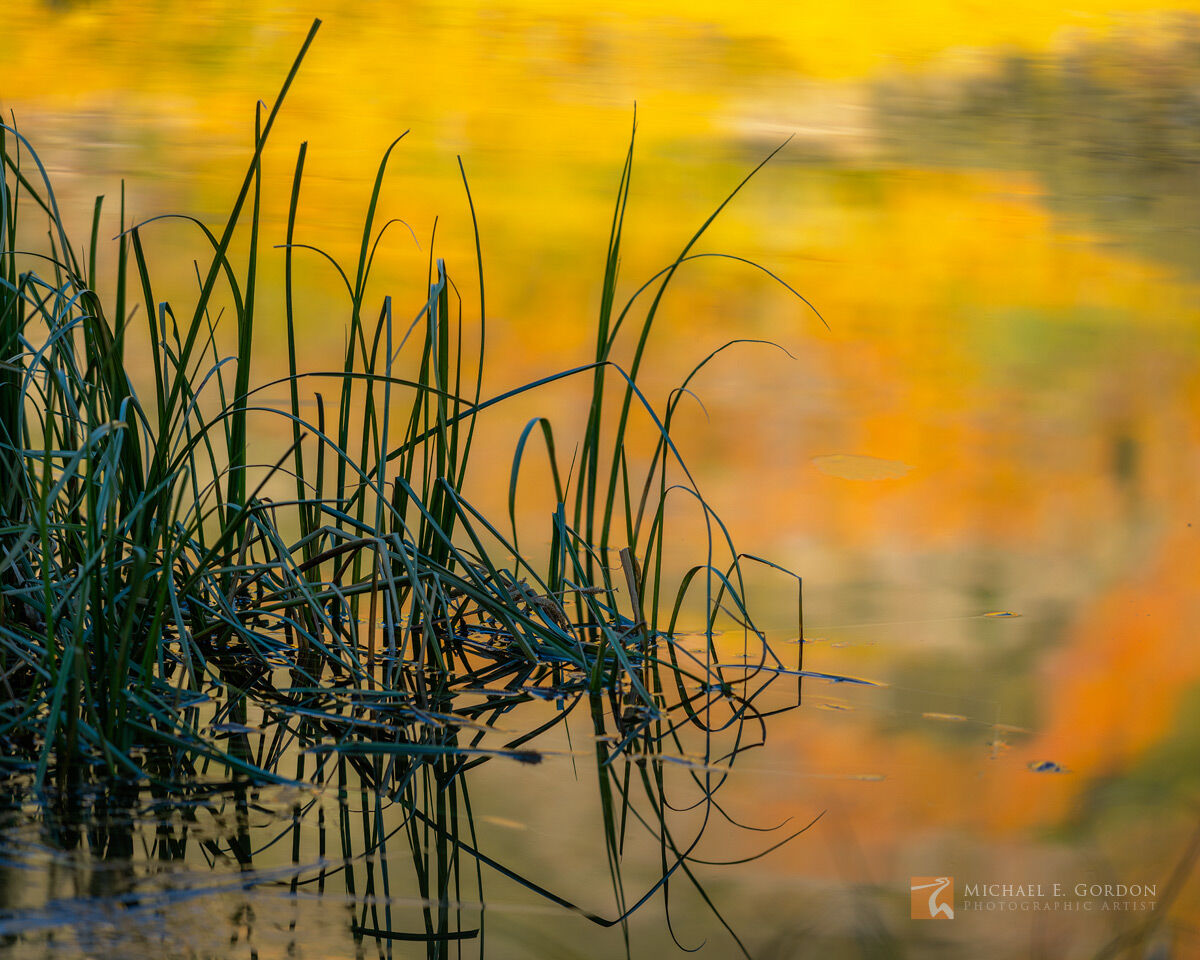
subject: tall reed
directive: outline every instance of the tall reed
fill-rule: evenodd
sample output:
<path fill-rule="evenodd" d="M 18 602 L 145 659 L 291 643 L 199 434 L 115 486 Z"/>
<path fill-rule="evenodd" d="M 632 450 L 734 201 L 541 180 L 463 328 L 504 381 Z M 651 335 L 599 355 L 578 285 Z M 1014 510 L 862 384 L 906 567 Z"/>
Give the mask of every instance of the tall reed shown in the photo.
<path fill-rule="evenodd" d="M 668 685 L 728 698 L 747 683 L 746 669 L 720 665 L 713 637 L 720 617 L 739 625 L 756 644 L 752 667 L 773 676 L 786 670 L 754 623 L 743 585 L 744 557 L 705 500 L 671 439 L 670 424 L 689 381 L 729 343 L 706 356 L 658 411 L 638 387 L 650 332 L 678 267 L 702 256 L 694 245 L 760 166 L 735 187 L 666 267 L 622 303 L 617 274 L 634 159 L 632 138 L 622 169 L 605 261 L 594 360 L 492 397 L 483 396 L 486 332 L 482 249 L 476 229 L 478 302 L 465 305 L 445 263 L 434 259 L 412 325 L 396 323 L 392 297 L 368 304 L 367 286 L 383 234 L 378 206 L 394 142 L 382 159 L 368 198 L 357 259 L 347 269 L 298 235 L 307 147 L 298 149 L 284 238 L 265 238 L 261 208 L 263 154 L 282 104 L 320 25 L 312 26 L 272 105 L 256 114 L 254 150 L 228 216 L 216 229 L 185 216 L 208 252 L 197 272 L 197 294 L 184 308 L 158 297 L 145 241 L 153 222 L 127 223 L 122 200 L 111 296 L 98 294 L 103 201 L 97 198 L 89 241 L 78 254 L 67 235 L 52 184 L 29 141 L 12 125 L 0 128 L 5 173 L 0 189 L 0 670 L 7 698 L 0 715 L 8 765 L 32 758 L 39 784 L 51 770 L 68 784 L 94 763 L 109 772 L 175 778 L 202 761 L 254 776 L 281 777 L 276 768 L 205 734 L 214 710 L 249 699 L 281 709 L 309 709 L 336 688 L 421 709 L 454 710 L 454 693 L 492 671 L 548 671 L 560 689 L 619 696 L 616 708 L 661 718 Z M 580 376 L 591 381 L 590 408 L 572 471 L 549 418 L 531 420 L 518 441 L 509 476 L 509 525 L 483 515 L 463 494 L 479 415 L 511 398 Z M 296 352 L 300 310 L 294 284 L 299 257 L 328 257 L 346 287 L 346 349 L 336 370 L 302 371 Z M 547 504 L 550 556 L 537 561 L 518 546 L 514 500 L 526 453 L 537 440 L 549 458 L 555 503 Z M 691 496 L 708 533 L 707 553 L 676 581 L 667 582 L 668 500 Z M 254 337 L 261 299 L 282 296 L 289 374 L 280 381 L 255 383 Z M 428 725 L 386 729 L 378 740 L 355 735 L 337 748 L 443 756 L 457 752 L 456 739 Z M 291 438 L 262 475 L 249 455 L 249 416 L 281 417 Z M 626 449 L 634 416 L 650 422 L 656 439 L 646 474 L 635 476 Z M 676 636 L 683 609 L 700 609 L 708 644 L 700 656 L 684 651 Z M 259 262 L 269 244 L 283 248 L 283 290 L 261 290 Z M 625 370 L 612 360 L 618 336 L 634 332 L 633 363 Z M 296 497 L 284 502 L 263 497 L 266 483 L 285 474 Z M 129 357 L 149 352 L 149 389 L 128 375 Z M 39 219 L 50 226 L 45 249 L 22 248 Z M 234 354 L 222 356 L 220 326 L 233 326 Z M 290 398 L 281 410 L 260 399 L 282 386 Z M 680 707 L 700 727 L 706 722 L 688 694 Z M 318 394 L 314 416 L 302 413 L 308 391 Z"/>

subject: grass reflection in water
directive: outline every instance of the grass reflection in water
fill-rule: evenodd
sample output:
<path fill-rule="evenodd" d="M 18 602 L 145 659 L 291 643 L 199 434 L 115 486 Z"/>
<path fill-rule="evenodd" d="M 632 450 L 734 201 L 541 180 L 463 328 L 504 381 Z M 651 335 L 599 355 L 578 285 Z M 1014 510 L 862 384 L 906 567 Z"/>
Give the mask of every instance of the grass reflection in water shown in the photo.
<path fill-rule="evenodd" d="M 694 872 L 701 838 L 712 821 L 739 822 L 716 801 L 736 758 L 766 735 L 764 691 L 786 685 L 794 707 L 804 666 L 788 667 L 772 652 L 745 599 L 744 566 L 764 565 L 799 590 L 798 577 L 740 552 L 704 499 L 669 435 L 691 376 L 657 410 L 637 387 L 650 331 L 667 288 L 705 230 L 750 177 L 737 186 L 671 262 L 622 304 L 616 282 L 633 157 L 632 141 L 622 171 L 607 253 L 594 361 L 486 399 L 483 266 L 478 240 L 478 325 L 468 324 L 465 288 L 430 254 L 428 291 L 406 322 L 394 323 L 392 298 L 369 306 L 366 289 L 383 231 L 377 207 L 388 161 L 383 159 L 368 203 L 358 260 L 349 270 L 297 234 L 306 147 L 297 156 L 283 256 L 288 377 L 253 386 L 255 325 L 264 314 L 260 284 L 262 157 L 273 123 L 319 24 L 314 25 L 273 106 L 258 109 L 254 153 L 227 222 L 216 231 L 187 216 L 206 249 L 188 307 L 159 298 L 144 239 L 152 223 L 127 224 L 122 203 L 112 298 L 100 294 L 102 199 L 85 248 L 70 242 L 48 176 L 27 139 L 4 126 L 0 237 L 0 531 L 0 660 L 5 694 L 0 720 L 13 824 L 4 841 L 12 863 L 60 857 L 92 896 L 72 902 L 70 922 L 51 904 L 0 917 L 0 932 L 17 938 L 72 923 L 82 944 L 104 918 L 146 919 L 182 899 L 266 886 L 299 894 L 342 886 L 355 944 L 421 941 L 431 957 L 484 949 L 484 875 L 498 872 L 554 906 L 618 927 L 648 901 L 686 883 L 720 916 Z M 588 743 L 613 904 L 608 912 L 570 900 L 486 849 L 468 789 L 481 764 L 539 764 L 550 750 L 579 757 L 579 738 Z M 573 377 L 592 384 L 584 433 L 565 449 L 546 417 L 528 422 L 508 473 L 508 523 L 485 517 L 463 494 L 473 441 L 491 407 Z M 327 259 L 347 289 L 347 349 L 332 371 L 298 370 L 294 278 L 311 257 Z M 519 548 L 515 491 L 534 442 L 545 448 L 554 498 L 545 557 Z M 670 543 L 668 500 L 689 502 L 708 531 L 708 554 L 671 583 L 663 546 Z M 260 416 L 281 420 L 292 442 L 259 465 L 248 422 Z M 657 880 L 633 889 L 622 874 L 628 848 L 657 849 Z M 744 633 L 743 662 L 721 662 L 715 633 L 732 622 Z M 699 653 L 680 642 L 680 620 L 699 611 L 705 627 Z M 637 343 L 626 369 L 611 359 L 621 332 Z M 649 454 L 633 454 L 637 420 L 651 425 Z M 784 843 L 805 827 L 772 833 L 749 857 Z M 206 880 L 169 865 L 231 867 Z M 49 225 L 48 243 L 29 249 L 33 219 Z M 277 410 L 260 398 L 283 389 L 291 402 Z M 315 417 L 301 414 L 308 391 L 315 391 Z"/>

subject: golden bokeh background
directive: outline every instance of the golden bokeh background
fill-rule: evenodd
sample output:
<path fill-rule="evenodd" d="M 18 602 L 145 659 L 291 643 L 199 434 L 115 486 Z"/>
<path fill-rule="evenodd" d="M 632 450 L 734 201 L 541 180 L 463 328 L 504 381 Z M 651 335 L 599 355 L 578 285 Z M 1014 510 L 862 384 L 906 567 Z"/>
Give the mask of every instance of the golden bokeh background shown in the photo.
<path fill-rule="evenodd" d="M 747 777 L 743 801 L 761 820 L 829 811 L 820 828 L 761 862 L 728 895 L 734 916 L 770 915 L 761 943 L 778 945 L 836 893 L 899 918 L 908 875 L 947 872 L 999 880 L 1165 882 L 1197 816 L 1200 670 L 1200 286 L 1196 163 L 1200 158 L 1200 4 L 1117 0 L 812 4 L 605 0 L 574 7 L 537 0 L 389 4 L 340 0 L 94 0 L 76 3 L 6 0 L 0 57 L 0 103 L 38 147 L 81 238 L 97 192 L 115 199 L 123 176 L 133 217 L 182 210 L 216 222 L 232 198 L 249 153 L 255 99 L 271 99 L 312 15 L 326 21 L 267 150 L 264 207 L 269 243 L 280 243 L 296 146 L 310 142 L 299 238 L 352 259 L 373 172 L 391 139 L 410 129 L 393 157 L 382 212 L 408 222 L 386 240 L 371 294 L 419 307 L 435 216 L 438 252 L 473 297 L 473 239 L 455 157 L 462 156 L 481 223 L 491 328 L 488 390 L 588 360 L 612 203 L 637 102 L 637 149 L 621 283 L 627 295 L 671 259 L 736 182 L 789 134 L 795 137 L 723 215 L 700 247 L 750 258 L 776 272 L 819 307 L 829 329 L 768 277 L 728 260 L 688 264 L 668 296 L 645 384 L 657 402 L 712 348 L 736 336 L 773 340 L 793 355 L 751 344 L 715 363 L 696 383 L 699 404 L 681 407 L 680 442 L 704 491 L 749 552 L 772 556 L 804 575 L 811 667 L 889 682 L 855 691 L 809 685 L 810 707 L 779 724 L 759 778 Z M 1089 956 L 1122 919 L 966 918 L 955 943 L 991 942 L 998 957 L 1043 937 L 1051 956 Z M 475 497 L 502 505 L 512 448 L 525 418 L 551 409 L 566 435 L 584 416 L 569 385 L 489 419 Z M 302 276 L 305 360 L 316 365 L 342 348 L 336 278 L 315 260 Z M 174 296 L 187 297 L 189 233 L 163 224 L 151 241 Z M 1187 885 L 1161 928 L 1184 957 L 1199 949 L 1200 887 Z M 818 469 L 814 457 L 895 460 L 912 469 L 878 479 L 849 479 Z M 264 379 L 282 369 L 280 305 L 265 295 L 258 332 Z M 783 640 L 794 598 L 764 579 L 760 594 Z M 264 251 L 265 276 L 279 280 L 281 254 Z M 1045 759 L 1068 772 L 1035 774 L 1028 764 Z M 894 936 L 918 942 L 905 917 Z M 535 481 L 526 507 L 541 518 Z"/>

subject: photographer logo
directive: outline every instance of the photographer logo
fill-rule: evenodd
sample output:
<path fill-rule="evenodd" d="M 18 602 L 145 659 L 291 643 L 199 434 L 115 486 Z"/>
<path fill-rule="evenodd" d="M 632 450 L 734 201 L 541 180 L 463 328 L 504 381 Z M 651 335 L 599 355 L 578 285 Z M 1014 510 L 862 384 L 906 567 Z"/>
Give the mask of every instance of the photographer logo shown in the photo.
<path fill-rule="evenodd" d="M 954 877 L 912 877 L 910 882 L 911 902 L 911 919 L 954 919 Z"/>

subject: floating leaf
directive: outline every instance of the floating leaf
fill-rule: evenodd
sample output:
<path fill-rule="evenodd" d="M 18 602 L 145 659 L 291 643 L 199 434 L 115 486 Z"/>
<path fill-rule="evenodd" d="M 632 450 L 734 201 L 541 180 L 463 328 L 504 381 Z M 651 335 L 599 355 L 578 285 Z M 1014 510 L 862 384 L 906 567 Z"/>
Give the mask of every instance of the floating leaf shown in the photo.
<path fill-rule="evenodd" d="M 1055 762 L 1047 760 L 1031 761 L 1027 766 L 1031 771 L 1039 773 L 1068 773 L 1070 771 Z"/>

